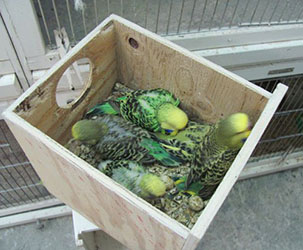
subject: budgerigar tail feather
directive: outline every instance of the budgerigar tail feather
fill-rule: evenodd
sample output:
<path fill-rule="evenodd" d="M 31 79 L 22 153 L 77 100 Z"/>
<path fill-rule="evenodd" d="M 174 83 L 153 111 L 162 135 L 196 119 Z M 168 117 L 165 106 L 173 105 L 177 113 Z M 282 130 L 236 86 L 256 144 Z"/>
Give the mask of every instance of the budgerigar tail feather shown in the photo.
<path fill-rule="evenodd" d="M 146 165 L 150 165 L 155 163 L 156 160 L 155 159 L 152 155 L 145 155 L 139 162 L 142 164 Z"/>
<path fill-rule="evenodd" d="M 199 195 L 203 200 L 207 200 L 211 198 L 211 197 L 214 193 L 215 192 L 217 187 L 220 185 L 218 184 L 216 185 L 203 186 L 203 188 L 199 191 Z"/>
<path fill-rule="evenodd" d="M 151 155 L 158 161 L 165 166 L 180 166 L 183 162 L 183 160 L 177 157 L 170 154 L 161 147 L 161 145 L 157 142 L 153 140 L 148 138 L 145 138 L 141 141 L 140 146 L 141 146 L 148 150 L 149 154 Z"/>
<path fill-rule="evenodd" d="M 106 103 L 96 105 L 96 106 L 91 109 L 86 113 L 85 118 L 88 118 L 97 115 L 103 115 L 108 114 L 115 115 L 120 114 L 108 103 L 110 102 L 104 102 Z"/>
<path fill-rule="evenodd" d="M 175 185 L 179 191 L 184 191 L 192 195 L 198 195 L 203 187 L 202 183 L 200 182 L 195 182 L 191 183 L 189 187 L 186 187 L 186 184 L 187 178 L 188 177 L 184 176 L 180 178 L 176 177 L 174 180 Z"/>
<path fill-rule="evenodd" d="M 192 184 L 194 177 L 193 170 L 191 169 L 185 181 L 185 189 L 190 188 L 188 187 Z"/>
<path fill-rule="evenodd" d="M 127 97 L 125 95 L 114 100 L 110 100 L 106 102 L 99 104 L 96 105 L 85 114 L 86 118 L 91 117 L 95 115 L 106 115 L 104 114 L 116 115 L 120 114 L 120 108 L 119 103 Z"/>

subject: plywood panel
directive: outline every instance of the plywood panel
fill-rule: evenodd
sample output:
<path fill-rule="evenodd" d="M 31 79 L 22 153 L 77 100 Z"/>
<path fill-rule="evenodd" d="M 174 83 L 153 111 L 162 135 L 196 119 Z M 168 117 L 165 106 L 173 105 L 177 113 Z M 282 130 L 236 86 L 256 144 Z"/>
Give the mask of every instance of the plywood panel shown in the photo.
<path fill-rule="evenodd" d="M 196 60 L 193 56 L 189 57 L 185 55 L 183 50 L 177 50 L 168 42 L 162 43 L 162 39 L 147 32 L 141 33 L 131 27 L 131 25 L 118 22 L 115 22 L 115 27 L 117 43 L 117 55 L 119 55 L 118 68 L 119 66 L 119 77 L 122 82 L 128 83 L 130 87 L 147 89 L 160 87 L 168 89 L 181 99 L 183 106 L 191 115 L 196 114 L 202 119 L 211 122 L 216 122 L 219 118 L 224 117 L 232 113 L 241 111 L 249 114 L 253 122 L 256 121 L 267 102 L 267 98 L 263 95 L 264 91 L 255 87 L 250 83 L 241 78 L 234 77 L 232 73 L 226 73 L 224 69 L 219 67 L 212 67 L 213 64 L 204 59 L 200 60 Z"/>
<path fill-rule="evenodd" d="M 51 193 L 87 218 L 107 233 L 131 249 L 180 249 L 184 243 L 189 230 L 152 206 L 148 203 L 138 198 L 133 194 L 119 185 L 103 174 L 69 152 L 35 129 L 30 130 L 31 126 L 26 124 L 20 119 L 13 114 L 9 119 L 8 125 L 13 132 L 38 174 L 42 179 L 43 183 Z"/>
<path fill-rule="evenodd" d="M 87 43 L 85 47 L 80 45 L 78 48 L 74 49 L 72 54 L 67 54 L 64 60 L 60 61 L 43 77 L 39 83 L 35 85 L 35 91 L 30 94 L 16 109 L 16 113 L 49 136 L 64 144 L 70 136 L 70 129 L 73 123 L 80 119 L 83 114 L 88 108 L 93 106 L 97 101 L 103 99 L 108 96 L 117 78 L 117 73 L 115 49 L 115 43 L 113 29 L 111 24 L 100 31 L 96 31 L 92 39 L 87 38 Z M 89 58 L 91 62 L 91 75 L 82 92 L 82 98 L 74 104 L 70 104 L 67 108 L 60 108 L 56 102 L 56 90 L 57 84 L 66 69 L 75 61 L 85 57 Z"/>

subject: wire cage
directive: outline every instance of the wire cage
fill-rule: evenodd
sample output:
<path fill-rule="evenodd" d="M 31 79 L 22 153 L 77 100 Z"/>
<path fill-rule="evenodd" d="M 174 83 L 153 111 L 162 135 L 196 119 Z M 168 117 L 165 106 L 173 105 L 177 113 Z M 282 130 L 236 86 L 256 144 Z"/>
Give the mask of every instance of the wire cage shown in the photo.
<path fill-rule="evenodd" d="M 39 178 L 19 145 L 6 124 L 3 120 L 0 120 L 0 164 L 1 162 L 0 171 L 0 209 L 2 209 L 26 204 L 44 200 L 50 198 L 51 196 L 42 184 Z"/>
<path fill-rule="evenodd" d="M 250 26 L 275 25 L 279 25 L 303 22 L 303 1 L 291 0 L 286 1 L 278 0 L 222 0 L 158 0 L 154 1 L 142 0 L 67 0 L 63 1 L 53 0 L 44 1 L 38 0 L 33 0 L 34 4 L 45 41 L 48 46 L 52 48 L 56 46 L 53 30 L 65 27 L 69 37 L 73 44 L 77 43 L 81 39 L 111 13 L 117 14 L 150 30 L 163 36 L 170 35 L 203 32 L 212 30 L 238 28 Z"/>
<path fill-rule="evenodd" d="M 62 1 L 54 0 L 43 1 L 39 0 L 32 0 L 34 5 L 45 43 L 51 49 L 57 48 L 53 30 L 60 30 L 64 27 L 73 46 L 105 18 L 112 13 L 120 15 L 150 30 L 163 36 L 184 34 L 226 29 L 244 29 L 250 26 L 294 24 L 303 23 L 303 1 L 293 0 L 286 1 L 278 0 L 222 0 L 159 0 L 155 1 L 141 0 L 66 0 Z M 274 157 L 284 158 L 293 152 L 302 151 L 303 145 L 303 75 L 296 75 L 287 77 L 258 80 L 252 82 L 272 92 L 279 82 L 289 85 L 289 89 L 252 156 L 249 162 L 256 162 Z M 45 188 L 10 131 L 4 121 L 0 121 L 0 210 L 7 208 L 49 199 L 52 197 Z"/>
<path fill-rule="evenodd" d="M 293 76 L 281 78 L 275 78 L 253 81 L 253 82 L 269 91 L 273 91 L 277 84 L 281 82 L 288 86 L 289 89 L 273 117 L 263 136 L 253 154 L 251 161 L 259 161 L 263 159 L 278 156 L 282 158 L 293 152 L 302 151 L 303 147 L 303 98 L 302 100 L 303 92 L 303 75 L 296 75 L 298 76 Z"/>

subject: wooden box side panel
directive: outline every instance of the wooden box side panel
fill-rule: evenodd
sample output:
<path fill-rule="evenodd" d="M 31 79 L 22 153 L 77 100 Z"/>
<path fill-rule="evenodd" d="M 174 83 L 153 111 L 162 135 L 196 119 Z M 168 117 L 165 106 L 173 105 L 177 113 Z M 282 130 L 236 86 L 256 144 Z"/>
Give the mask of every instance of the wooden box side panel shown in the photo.
<path fill-rule="evenodd" d="M 107 233 L 131 249 L 181 249 L 189 230 L 174 221 L 174 220 L 163 214 L 159 215 L 159 211 L 115 183 L 112 180 L 59 146 L 50 139 L 42 134 L 38 136 L 33 133 L 19 125 L 21 119 L 17 118 L 19 122 L 9 120 L 8 118 L 7 122 L 44 184 L 51 193 L 102 229 Z"/>
<path fill-rule="evenodd" d="M 214 194 L 211 198 L 208 204 L 204 210 L 196 223 L 192 229 L 182 249 L 185 250 L 192 250 L 196 248 L 219 209 L 228 195 L 233 186 L 238 179 L 240 174 L 252 153 L 256 146 L 269 123 L 278 106 L 283 98 L 288 88 L 288 87 L 282 84 L 278 84 L 272 96 L 269 100 L 260 117 L 256 123 L 250 135 L 242 148 Z"/>
<path fill-rule="evenodd" d="M 204 64 L 187 55 L 184 54 L 171 46 L 160 42 L 164 39 L 156 37 L 140 28 L 140 33 L 138 26 L 130 24 L 126 25 L 120 22 L 114 21 L 115 26 L 117 45 L 118 67 L 119 79 L 133 88 L 138 88 L 147 89 L 161 87 L 167 89 L 172 92 L 180 99 L 186 111 L 192 115 L 199 114 L 200 118 L 209 122 L 213 122 L 232 113 L 241 111 L 249 114 L 253 122 L 257 120 L 268 100 L 268 95 L 263 95 L 264 90 L 256 87 L 256 91 L 246 86 L 253 85 L 240 78 L 233 78 L 212 68 L 212 63 Z"/>
<path fill-rule="evenodd" d="M 114 28 L 112 23 L 110 23 L 100 31 L 96 31 L 94 37 L 85 44 L 85 41 L 73 48 L 70 53 L 49 71 L 48 75 L 22 103 L 16 108 L 15 112 L 24 119 L 43 132 L 61 143 L 65 143 L 70 136 L 70 128 L 76 121 L 80 119 L 84 112 L 91 107 L 108 96 L 113 86 L 117 79 L 117 72 L 116 61 Z M 57 105 L 56 98 L 56 90 L 57 84 L 66 69 L 75 61 L 85 57 L 90 58 L 91 72 L 90 78 L 83 90 L 82 95 L 74 104 L 68 105 L 68 108 L 62 108 Z"/>

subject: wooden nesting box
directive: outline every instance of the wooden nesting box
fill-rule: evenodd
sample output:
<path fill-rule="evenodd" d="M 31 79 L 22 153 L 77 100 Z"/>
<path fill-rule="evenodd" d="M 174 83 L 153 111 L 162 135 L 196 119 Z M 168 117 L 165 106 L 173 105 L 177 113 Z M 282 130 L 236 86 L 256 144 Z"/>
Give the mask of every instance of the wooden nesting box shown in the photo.
<path fill-rule="evenodd" d="M 115 15 L 111 15 L 80 42 L 60 61 L 5 111 L 4 117 L 44 184 L 51 193 L 130 249 L 194 249 L 200 240 L 234 184 L 260 138 L 287 89 L 285 85 L 279 84 L 274 93 L 270 93 L 238 76 L 170 42 L 165 39 Z M 71 136 L 71 126 L 80 119 L 85 111 L 109 95 L 113 86 L 117 80 L 132 88 L 148 89 L 161 87 L 167 89 L 180 98 L 184 109 L 190 113 L 194 113 L 204 120 L 213 122 L 232 113 L 241 111 L 248 113 L 255 125 L 251 134 L 198 220 L 194 227 L 190 230 L 118 184 L 69 151 L 63 146 Z M 75 61 L 84 57 L 90 58 L 91 70 L 90 77 L 80 97 L 65 108 L 60 108 L 56 102 L 56 89 L 58 81 L 66 69 Z"/>

